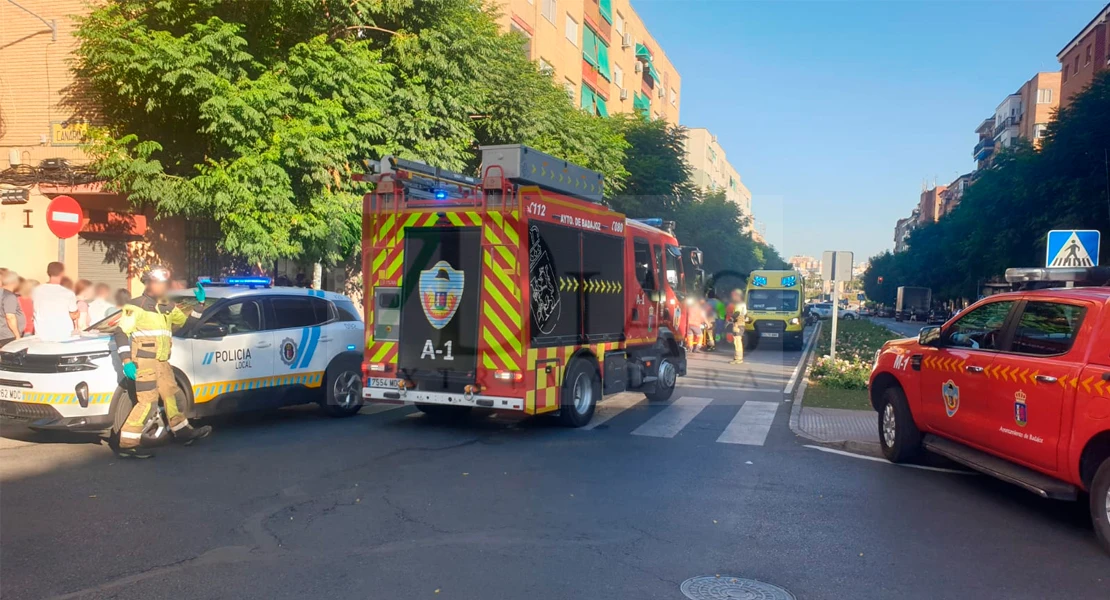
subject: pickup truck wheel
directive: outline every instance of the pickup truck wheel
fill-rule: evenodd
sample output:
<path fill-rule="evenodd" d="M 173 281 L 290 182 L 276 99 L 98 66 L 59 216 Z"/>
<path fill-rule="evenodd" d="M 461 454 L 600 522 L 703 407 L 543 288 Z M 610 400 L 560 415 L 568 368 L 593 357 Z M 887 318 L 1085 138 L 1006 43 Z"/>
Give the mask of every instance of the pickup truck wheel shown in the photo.
<path fill-rule="evenodd" d="M 1104 459 L 1093 480 L 1090 491 L 1090 507 L 1093 525 L 1097 538 L 1106 552 L 1110 554 L 1110 457 Z"/>
<path fill-rule="evenodd" d="M 582 427 L 589 423 L 595 410 L 597 402 L 601 395 L 600 379 L 596 369 L 592 362 L 579 358 L 572 362 L 568 371 L 560 394 L 561 398 L 559 417 L 562 424 L 569 427 Z"/>
<path fill-rule="evenodd" d="M 883 392 L 882 405 L 878 413 L 878 426 L 880 442 L 884 456 L 893 463 L 901 463 L 910 461 L 920 453 L 922 436 L 914 422 L 903 391 L 897 387 L 890 387 Z"/>

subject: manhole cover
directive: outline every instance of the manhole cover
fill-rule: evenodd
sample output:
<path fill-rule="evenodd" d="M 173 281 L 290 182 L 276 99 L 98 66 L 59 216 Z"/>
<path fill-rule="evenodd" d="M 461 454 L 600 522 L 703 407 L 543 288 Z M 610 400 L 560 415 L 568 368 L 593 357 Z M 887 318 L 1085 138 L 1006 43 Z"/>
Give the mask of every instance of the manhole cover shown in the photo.
<path fill-rule="evenodd" d="M 756 580 L 733 577 L 717 576 L 692 577 L 682 583 L 680 589 L 685 596 L 692 600 L 796 600 L 795 596 L 782 588 Z"/>

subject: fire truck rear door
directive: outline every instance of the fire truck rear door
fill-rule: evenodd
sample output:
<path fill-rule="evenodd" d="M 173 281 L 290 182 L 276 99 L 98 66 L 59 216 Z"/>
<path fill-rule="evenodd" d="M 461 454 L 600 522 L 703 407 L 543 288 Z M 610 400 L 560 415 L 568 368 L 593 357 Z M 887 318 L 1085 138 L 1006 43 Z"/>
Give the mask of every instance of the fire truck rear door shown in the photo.
<path fill-rule="evenodd" d="M 434 228 L 410 228 L 405 231 L 400 338 L 398 361 L 399 370 L 418 382 L 441 381 L 445 383 L 471 381 L 475 376 L 478 352 L 479 295 L 481 291 L 481 229 L 477 227 Z"/>

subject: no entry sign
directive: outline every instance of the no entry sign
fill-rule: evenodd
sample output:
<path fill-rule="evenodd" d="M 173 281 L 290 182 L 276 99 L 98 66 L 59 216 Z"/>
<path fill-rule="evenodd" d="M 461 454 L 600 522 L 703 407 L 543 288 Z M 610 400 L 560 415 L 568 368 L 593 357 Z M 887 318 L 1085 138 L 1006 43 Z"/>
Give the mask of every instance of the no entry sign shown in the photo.
<path fill-rule="evenodd" d="M 70 196 L 60 195 L 53 199 L 48 206 L 46 217 L 48 227 L 59 239 L 66 239 L 77 235 L 82 226 L 82 211 L 78 202 Z"/>

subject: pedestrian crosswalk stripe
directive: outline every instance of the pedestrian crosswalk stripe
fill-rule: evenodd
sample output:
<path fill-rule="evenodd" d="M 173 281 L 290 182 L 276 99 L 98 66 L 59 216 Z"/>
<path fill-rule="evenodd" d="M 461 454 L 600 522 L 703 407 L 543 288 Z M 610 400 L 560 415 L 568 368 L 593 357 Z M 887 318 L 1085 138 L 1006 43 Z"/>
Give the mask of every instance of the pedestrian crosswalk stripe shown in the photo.
<path fill-rule="evenodd" d="M 581 428 L 583 430 L 591 430 L 605 423 L 627 409 L 632 407 L 644 401 L 646 397 L 640 394 L 629 393 L 627 394 L 621 394 L 598 404 L 592 419 L 587 425 Z"/>
<path fill-rule="evenodd" d="M 675 436 L 707 406 L 713 401 L 709 398 L 689 397 L 681 397 L 661 412 L 632 432 L 633 435 L 670 438 Z"/>
<path fill-rule="evenodd" d="M 745 402 L 730 423 L 718 438 L 716 442 L 723 443 L 763 446 L 770 430 L 777 412 L 780 403 L 753 401 L 745 401 Z"/>

